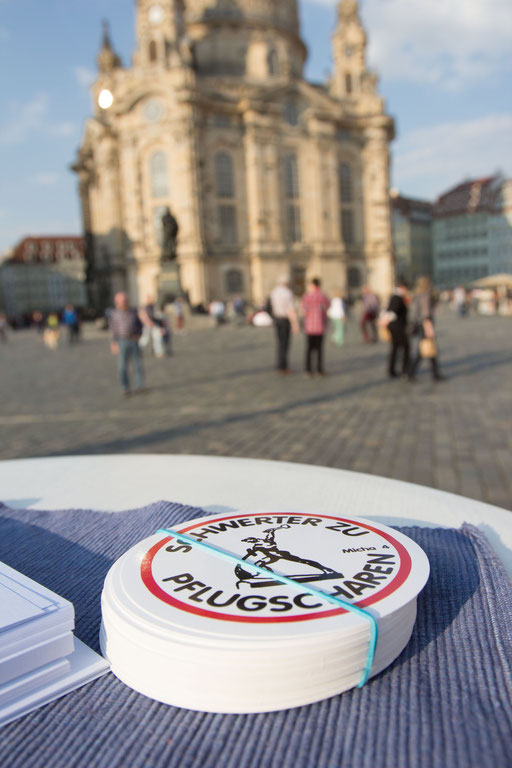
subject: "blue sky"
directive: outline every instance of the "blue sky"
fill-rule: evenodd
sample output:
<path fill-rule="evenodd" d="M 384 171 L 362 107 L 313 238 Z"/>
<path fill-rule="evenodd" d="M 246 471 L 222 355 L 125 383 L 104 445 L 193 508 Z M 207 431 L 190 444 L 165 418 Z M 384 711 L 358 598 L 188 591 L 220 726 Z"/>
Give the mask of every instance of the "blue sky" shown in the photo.
<path fill-rule="evenodd" d="M 512 35 L 512 6 L 510 0 L 361 0 L 361 14 L 369 36 L 369 61 L 380 76 L 380 90 L 397 125 L 397 139 L 393 144 L 393 184 L 405 194 L 431 199 L 465 178 L 501 171 L 512 177 L 512 60 L 510 54 Z M 133 48 L 134 0 L 0 0 L 0 83 L 2 98 L 0 112 L 0 254 L 26 234 L 69 234 L 81 232 L 76 182 L 68 167 L 74 158 L 90 107 L 87 85 L 95 71 L 95 57 L 99 48 L 101 18 L 110 19 L 114 44 L 126 64 Z M 306 75 L 314 81 L 323 81 L 331 66 L 329 41 L 335 22 L 336 0 L 299 0 L 303 35 L 310 52 Z"/>

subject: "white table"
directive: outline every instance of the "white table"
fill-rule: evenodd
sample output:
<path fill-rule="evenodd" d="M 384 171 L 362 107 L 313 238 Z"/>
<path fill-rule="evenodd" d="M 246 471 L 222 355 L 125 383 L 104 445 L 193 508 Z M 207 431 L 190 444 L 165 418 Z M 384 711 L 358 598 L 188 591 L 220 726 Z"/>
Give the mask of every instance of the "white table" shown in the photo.
<path fill-rule="evenodd" d="M 484 532 L 512 577 L 512 512 L 458 496 L 419 486 L 369 475 L 334 469 L 281 462 L 215 457 L 148 455 L 123 455 L 12 460 L 0 462 L 0 500 L 10 507 L 56 510 L 76 507 L 116 512 L 145 505 L 162 499 L 198 506 L 210 512 L 242 511 L 287 512 L 296 511 L 353 514 L 393 525 L 409 525 L 459 527 L 464 522 L 472 523 Z"/>

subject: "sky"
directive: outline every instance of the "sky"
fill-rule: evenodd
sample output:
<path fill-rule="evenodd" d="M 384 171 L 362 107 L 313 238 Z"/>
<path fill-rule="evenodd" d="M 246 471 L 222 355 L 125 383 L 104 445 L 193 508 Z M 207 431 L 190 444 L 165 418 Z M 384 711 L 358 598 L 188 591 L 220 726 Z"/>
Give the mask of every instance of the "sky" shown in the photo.
<path fill-rule="evenodd" d="M 380 76 L 380 91 L 396 124 L 397 136 L 392 146 L 392 185 L 406 195 L 432 200 L 464 179 L 490 175 L 498 171 L 512 177 L 512 0 L 360 0 L 361 16 L 369 37 L 368 63 Z M 103 17 L 111 21 L 113 44 L 125 63 L 129 63 L 134 44 L 134 0 L 0 0 L 0 254 L 28 234 L 80 234 L 81 226 L 76 180 L 69 168 L 75 156 L 91 106 L 88 87 L 95 74 Z M 309 49 L 306 78 L 322 83 L 331 69 L 330 38 L 335 25 L 337 0 L 299 0 L 303 37 Z"/>

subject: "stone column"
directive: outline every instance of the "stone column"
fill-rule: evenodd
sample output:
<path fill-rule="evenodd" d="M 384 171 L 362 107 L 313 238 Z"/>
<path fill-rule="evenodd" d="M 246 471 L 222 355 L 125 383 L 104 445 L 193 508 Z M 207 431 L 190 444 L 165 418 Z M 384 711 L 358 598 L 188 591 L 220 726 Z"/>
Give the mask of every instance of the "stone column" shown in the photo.
<path fill-rule="evenodd" d="M 253 299 L 258 303 L 263 302 L 267 291 L 264 278 L 264 266 L 262 258 L 263 244 L 266 237 L 266 230 L 267 226 L 266 215 L 264 173 L 264 159 L 265 147 L 259 136 L 259 129 L 256 123 L 257 117 L 254 112 L 246 112 L 244 116 L 246 127 L 244 146 L 245 154 L 247 194 L 247 211 L 248 251 L 251 263 L 251 275 L 253 290 Z"/>
<path fill-rule="evenodd" d="M 363 151 L 364 159 L 364 180 L 366 247 L 365 252 L 367 267 L 367 281 L 372 289 L 385 300 L 392 291 L 394 280 L 394 270 L 392 240 L 390 196 L 389 198 L 390 177 L 389 168 L 390 163 L 389 146 L 389 118 L 383 117 L 374 120 L 364 131 L 366 143 Z"/>
<path fill-rule="evenodd" d="M 188 101 L 185 95 L 179 108 L 180 118 L 173 133 L 177 163 L 174 170 L 175 176 L 174 182 L 180 191 L 180 203 L 176 207 L 175 215 L 180 228 L 178 239 L 178 260 L 182 286 L 189 294 L 193 304 L 208 301 L 208 289 L 205 258 L 205 250 L 202 230 L 203 202 L 200 189 L 199 155 L 197 145 L 197 132 L 198 128 L 193 104 Z"/>

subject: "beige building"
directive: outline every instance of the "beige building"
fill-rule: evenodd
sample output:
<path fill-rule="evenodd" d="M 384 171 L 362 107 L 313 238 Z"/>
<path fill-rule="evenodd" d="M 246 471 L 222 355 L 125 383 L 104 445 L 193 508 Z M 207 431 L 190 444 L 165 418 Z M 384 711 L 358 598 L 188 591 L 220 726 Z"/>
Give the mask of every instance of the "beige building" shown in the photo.
<path fill-rule="evenodd" d="M 96 113 L 88 122 L 74 169 L 79 176 L 92 301 L 101 306 L 111 301 L 113 291 L 127 287 L 134 303 L 156 294 L 161 271 L 162 217 L 168 207 L 179 224 L 178 255 L 182 284 L 193 304 L 240 294 L 257 303 L 262 302 L 279 276 L 286 272 L 299 293 L 308 277 L 321 276 L 328 291 L 357 289 L 366 281 L 382 296 L 391 291 L 393 272 L 389 191 L 389 146 L 395 128 L 377 91 L 377 78 L 366 67 L 366 37 L 355 0 L 340 1 L 333 40 L 333 74 L 324 86 L 305 81 L 303 73 L 307 50 L 300 36 L 297 0 L 138 0 L 136 10 L 136 46 L 131 67 L 124 67 L 112 48 L 107 29 L 98 59 L 99 75 L 91 89 Z"/>

